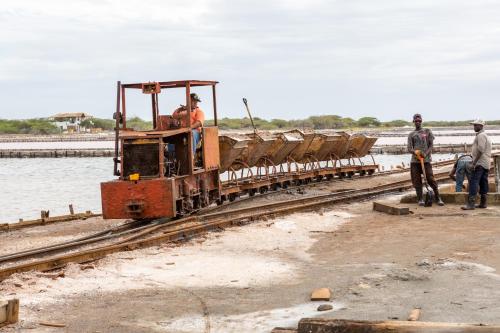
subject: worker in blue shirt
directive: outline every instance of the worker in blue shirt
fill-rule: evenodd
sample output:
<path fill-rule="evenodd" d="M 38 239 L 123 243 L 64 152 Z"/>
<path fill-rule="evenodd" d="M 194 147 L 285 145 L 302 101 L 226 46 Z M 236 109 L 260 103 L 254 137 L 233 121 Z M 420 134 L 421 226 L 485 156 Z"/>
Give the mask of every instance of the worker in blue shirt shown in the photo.
<path fill-rule="evenodd" d="M 466 154 L 459 157 L 456 161 L 448 176 L 456 182 L 455 189 L 456 193 L 462 192 L 464 179 L 467 178 L 469 185 L 471 181 L 472 165 L 473 160 L 471 155 Z"/>

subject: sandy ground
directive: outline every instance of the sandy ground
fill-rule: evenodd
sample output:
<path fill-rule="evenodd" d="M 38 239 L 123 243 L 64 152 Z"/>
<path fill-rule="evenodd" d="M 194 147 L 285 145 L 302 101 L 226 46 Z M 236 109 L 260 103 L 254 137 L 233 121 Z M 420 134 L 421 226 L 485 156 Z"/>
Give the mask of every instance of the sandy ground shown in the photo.
<path fill-rule="evenodd" d="M 496 273 L 500 266 L 500 206 L 465 213 L 455 206 L 423 208 L 411 205 L 412 214 L 408 216 L 392 216 L 371 211 L 371 202 L 365 201 L 314 213 L 303 213 L 228 229 L 183 243 L 114 254 L 91 265 L 72 265 L 63 270 L 64 277 L 33 272 L 16 275 L 0 283 L 1 298 L 18 297 L 21 301 L 20 323 L 0 330 L 6 332 L 267 332 L 277 326 L 295 326 L 300 318 L 316 316 L 357 319 L 405 319 L 412 307 L 422 307 L 422 320 L 494 323 L 500 323 L 500 276 Z M 333 293 L 332 302 L 313 302 L 309 300 L 310 292 L 317 287 L 329 287 Z M 66 328 L 40 327 L 40 322 L 63 323 Z M 322 303 L 333 304 L 333 310 L 319 313 L 316 309 Z M 382 200 L 397 200 L 397 195 Z"/>

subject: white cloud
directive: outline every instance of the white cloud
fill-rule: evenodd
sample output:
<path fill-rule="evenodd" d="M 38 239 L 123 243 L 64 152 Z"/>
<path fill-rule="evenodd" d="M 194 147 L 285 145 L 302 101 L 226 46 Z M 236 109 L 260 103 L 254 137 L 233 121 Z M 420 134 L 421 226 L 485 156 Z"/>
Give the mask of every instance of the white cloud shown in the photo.
<path fill-rule="evenodd" d="M 468 105 L 475 104 L 484 110 L 486 118 L 495 118 L 498 102 L 493 89 L 483 92 L 477 87 L 488 85 L 499 88 L 500 29 L 496 23 L 500 12 L 500 3 L 488 0 L 467 1 L 445 0 L 391 0 L 371 1 L 367 0 L 305 1 L 289 0 L 269 1 L 233 1 L 223 0 L 171 1 L 153 0 L 146 2 L 133 0 L 83 1 L 45 1 L 25 0 L 2 5 L 0 12 L 0 44 L 0 86 L 4 108 L 10 110 L 15 108 L 20 117 L 40 116 L 63 110 L 68 104 L 47 105 L 40 111 L 40 103 L 52 102 L 45 96 L 60 88 L 72 95 L 72 106 L 100 116 L 108 116 L 115 80 L 132 81 L 196 78 L 220 80 L 224 85 L 219 96 L 221 115 L 241 117 L 241 94 L 252 96 L 260 116 L 268 118 L 276 117 L 299 118 L 319 113 L 321 97 L 327 92 L 335 113 L 357 117 L 369 114 L 383 119 L 400 118 L 414 110 L 400 107 L 408 102 L 415 108 L 435 104 L 445 108 L 449 99 L 449 111 L 443 110 L 436 116 L 470 118 Z M 11 91 L 11 82 L 43 83 L 35 93 L 37 109 L 28 102 L 18 103 L 18 95 Z M 290 104 L 274 95 L 301 97 Z M 94 98 L 95 109 L 87 110 L 89 93 Z M 362 94 L 368 102 L 350 99 Z M 435 96 L 436 88 L 442 95 Z M 87 93 L 80 97 L 82 89 Z"/>

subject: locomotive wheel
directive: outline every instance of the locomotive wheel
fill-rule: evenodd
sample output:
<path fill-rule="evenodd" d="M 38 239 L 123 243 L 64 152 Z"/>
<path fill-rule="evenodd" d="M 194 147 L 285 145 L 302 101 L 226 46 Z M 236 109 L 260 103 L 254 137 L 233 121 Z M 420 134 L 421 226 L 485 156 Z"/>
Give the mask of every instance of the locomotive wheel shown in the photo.
<path fill-rule="evenodd" d="M 235 201 L 236 197 L 237 199 L 237 194 L 233 193 L 232 193 L 230 194 L 229 195 L 229 201 L 231 202 Z"/>
<path fill-rule="evenodd" d="M 374 169 L 370 169 L 369 171 L 368 169 L 368 175 L 373 175 L 375 171 Z"/>
<path fill-rule="evenodd" d="M 352 178 L 354 176 L 354 172 L 350 171 L 352 172 L 348 172 L 347 176 L 349 177 L 347 178 Z"/>
<path fill-rule="evenodd" d="M 366 175 L 366 170 L 361 170 L 360 172 L 360 176 L 362 176 Z"/>
<path fill-rule="evenodd" d="M 251 197 L 255 196 L 256 192 L 256 189 L 249 189 L 248 191 L 248 195 Z"/>
<path fill-rule="evenodd" d="M 280 184 L 278 183 L 273 184 L 271 185 L 271 189 L 272 191 L 276 191 L 280 188 Z"/>
<path fill-rule="evenodd" d="M 287 181 L 285 182 L 283 182 L 282 187 L 283 189 L 287 189 L 289 186 L 289 182 Z"/>
<path fill-rule="evenodd" d="M 333 179 L 333 175 L 332 174 L 328 174 L 327 176 L 326 174 L 326 180 L 330 181 L 331 180 Z"/>
<path fill-rule="evenodd" d="M 268 188 L 265 186 L 259 188 L 259 193 L 263 194 L 268 191 Z"/>

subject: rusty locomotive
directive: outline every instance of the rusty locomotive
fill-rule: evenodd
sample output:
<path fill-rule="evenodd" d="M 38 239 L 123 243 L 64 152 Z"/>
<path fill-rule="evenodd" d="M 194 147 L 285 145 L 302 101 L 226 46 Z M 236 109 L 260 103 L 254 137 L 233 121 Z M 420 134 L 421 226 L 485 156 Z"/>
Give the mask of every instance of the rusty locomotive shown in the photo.
<path fill-rule="evenodd" d="M 145 219 L 186 215 L 208 206 L 234 200 L 243 195 L 251 196 L 295 184 L 300 184 L 337 177 L 350 177 L 356 174 L 362 175 L 374 173 L 378 166 L 372 158 L 372 163 L 363 163 L 360 158 L 368 154 L 376 139 L 360 135 L 350 135 L 344 132 L 320 133 L 295 130 L 279 133 L 255 132 L 247 134 L 233 134 L 219 135 L 217 124 L 216 81 L 187 80 L 177 81 L 117 84 L 117 102 L 116 109 L 114 173 L 119 179 L 101 183 L 101 192 L 103 217 L 107 219 L 120 218 Z M 213 126 L 202 126 L 201 131 L 201 141 L 195 146 L 191 124 L 192 120 L 189 111 L 181 123 L 171 116 L 159 114 L 158 94 L 175 88 L 184 90 L 186 98 L 186 109 L 191 111 L 191 94 L 194 89 L 211 89 L 213 112 Z M 153 129 L 144 131 L 127 128 L 126 105 L 126 93 L 127 89 L 134 89 L 151 96 L 151 105 Z"/>

